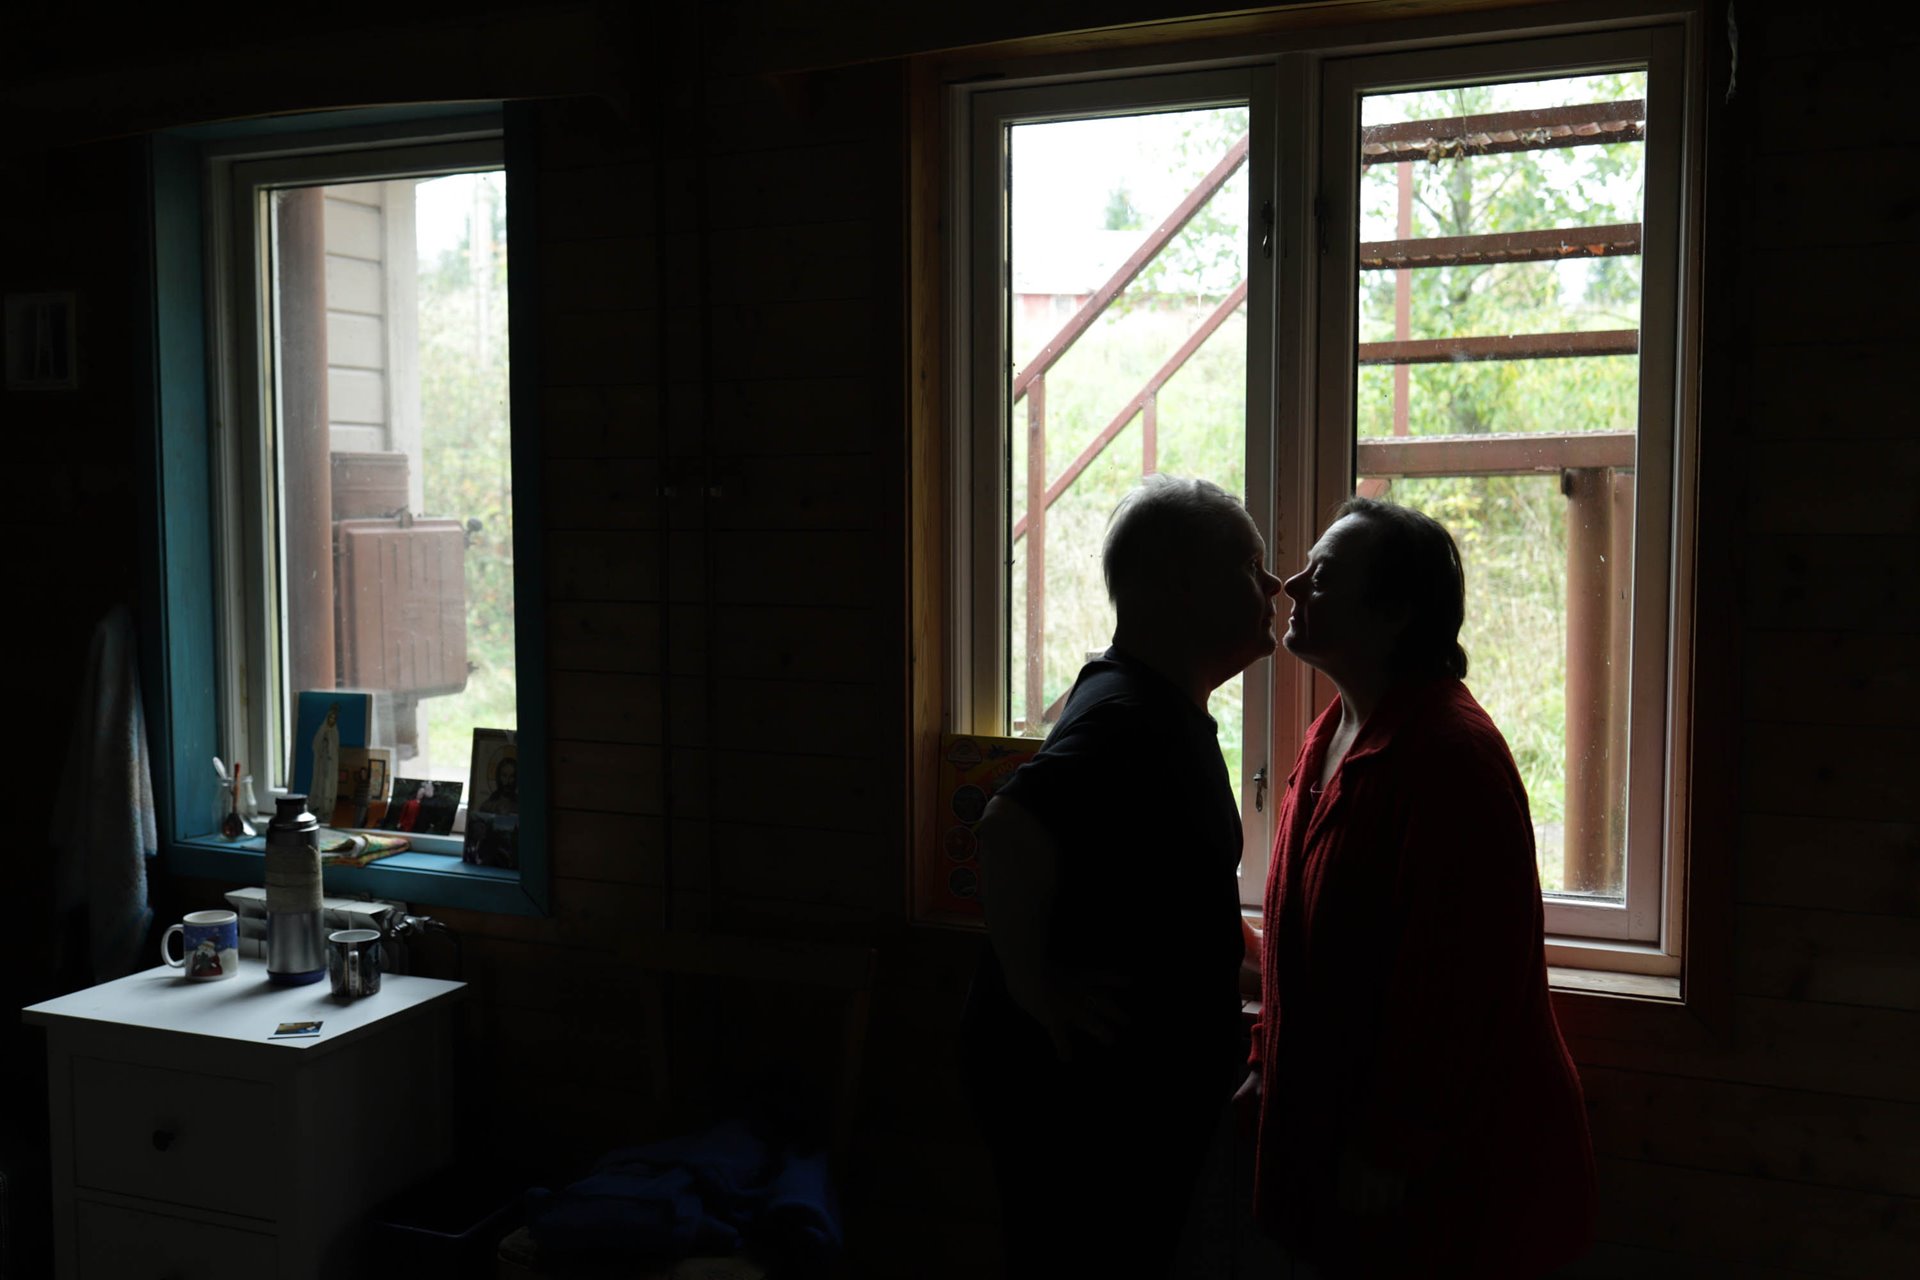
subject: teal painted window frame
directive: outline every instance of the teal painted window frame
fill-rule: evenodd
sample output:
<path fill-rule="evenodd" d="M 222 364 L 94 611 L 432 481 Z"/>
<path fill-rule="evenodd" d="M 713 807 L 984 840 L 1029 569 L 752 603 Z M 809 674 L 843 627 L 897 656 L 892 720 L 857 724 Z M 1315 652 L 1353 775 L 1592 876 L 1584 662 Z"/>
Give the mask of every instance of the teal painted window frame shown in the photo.
<path fill-rule="evenodd" d="M 218 738 L 211 405 L 209 364 L 208 231 L 205 147 L 242 139 L 418 124 L 426 136 L 435 121 L 496 111 L 501 120 L 512 258 L 508 279 L 514 509 L 516 693 L 523 807 L 518 870 L 468 866 L 454 857 L 411 851 L 363 868 L 328 868 L 326 891 L 503 914 L 544 915 L 550 911 L 550 794 L 543 482 L 537 424 L 535 197 L 528 108 L 517 104 L 460 104 L 336 111 L 194 127 L 156 135 L 140 150 L 137 199 L 147 214 L 139 247 L 147 303 L 138 319 L 144 405 L 150 406 L 151 484 L 142 488 L 142 677 L 164 869 L 169 873 L 256 885 L 264 880 L 260 849 L 186 835 L 179 820 L 211 786 L 211 760 L 225 754 Z"/>

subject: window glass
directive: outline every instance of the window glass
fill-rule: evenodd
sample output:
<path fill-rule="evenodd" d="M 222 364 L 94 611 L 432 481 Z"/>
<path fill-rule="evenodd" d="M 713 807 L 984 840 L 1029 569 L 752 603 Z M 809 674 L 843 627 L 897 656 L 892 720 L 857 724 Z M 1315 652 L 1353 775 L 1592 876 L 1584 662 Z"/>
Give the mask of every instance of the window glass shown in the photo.
<path fill-rule="evenodd" d="M 271 449 L 275 482 L 271 581 L 278 640 L 272 657 L 276 784 L 286 785 L 290 717 L 299 691 L 350 687 L 375 692 L 374 744 L 392 746 L 397 777 L 466 782 L 475 728 L 516 729 L 512 503 L 505 174 L 497 171 L 281 188 L 260 196 L 268 223 Z"/>
<path fill-rule="evenodd" d="M 1645 72 L 1625 72 L 1379 94 L 1362 99 L 1356 417 L 1359 492 L 1420 507 L 1446 524 L 1459 542 L 1469 590 L 1463 641 L 1472 665 L 1468 683 L 1509 740 L 1530 796 L 1544 888 L 1551 893 L 1622 899 L 1625 883 L 1629 658 L 1642 292 L 1641 230 L 1645 197 Z"/>
<path fill-rule="evenodd" d="M 1006 630 L 1008 731 L 1039 737 L 1052 725 L 1083 661 L 1109 645 L 1115 624 L 1099 562 L 1107 518 L 1124 493 L 1155 470 L 1205 478 L 1244 498 L 1246 481 L 1247 107 L 1231 106 L 1012 125 L 1006 130 L 1010 178 L 1007 324 L 1009 574 Z M 1217 693 L 1211 708 L 1236 789 L 1241 778 L 1243 681 L 1235 680 Z"/>

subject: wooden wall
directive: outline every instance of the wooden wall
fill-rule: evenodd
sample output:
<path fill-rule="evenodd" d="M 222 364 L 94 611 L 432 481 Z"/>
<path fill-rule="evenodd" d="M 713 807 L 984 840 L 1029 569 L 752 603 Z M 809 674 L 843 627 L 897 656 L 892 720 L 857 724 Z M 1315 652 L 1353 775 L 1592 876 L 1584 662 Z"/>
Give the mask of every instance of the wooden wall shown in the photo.
<path fill-rule="evenodd" d="M 631 961 L 637 939 L 708 930 L 876 944 L 882 954 L 851 1223 L 863 1275 L 978 1278 L 993 1255 L 985 1168 L 966 1127 L 948 1052 L 974 944 L 965 936 L 904 928 L 906 795 L 905 71 L 897 61 L 773 77 L 731 65 L 726 23 L 685 14 L 645 26 L 572 5 L 546 45 L 518 14 L 476 63 L 473 94 L 568 84 L 566 53 L 585 33 L 598 44 L 569 98 L 539 104 L 537 250 L 514 241 L 515 264 L 538 263 L 554 742 L 554 913 L 544 920 L 445 913 L 462 932 L 470 1001 L 465 1091 L 478 1146 L 547 1164 L 605 1146 L 653 1122 L 650 1038 L 655 991 Z M 1707 1047 L 1577 1039 L 1602 1165 L 1602 1248 L 1576 1275 L 1896 1275 L 1920 1252 L 1920 860 L 1915 837 L 1916 446 L 1904 377 L 1915 341 L 1910 239 L 1919 205 L 1898 90 L 1915 31 L 1865 8 L 1819 18 L 1742 5 L 1738 90 L 1714 139 L 1718 200 L 1737 203 L 1708 252 L 1737 256 L 1735 296 L 1713 314 L 1704 357 L 1726 394 L 1709 408 L 1707 468 L 1740 491 L 1739 632 L 1708 643 L 1740 657 L 1734 716 L 1703 728 L 1703 751 L 1738 757 L 1738 819 L 1723 833 L 1734 868 L 1733 998 L 1729 1034 Z M 74 648 L 105 604 L 130 593 L 141 454 L 126 318 L 140 302 L 129 251 L 139 217 L 120 147 L 8 154 L 0 284 L 81 288 L 89 389 L 75 398 L 4 401 L 7 432 L 31 480 L 8 512 L 16 543 L 63 548 L 14 562 L 15 598 L 52 612 L 42 686 L 22 706 L 61 727 L 79 674 Z M 415 62 L 454 31 L 430 24 L 400 30 L 355 74 L 291 103 L 297 41 L 270 43 L 171 121 L 401 97 Z M 185 53 L 150 70 L 155 98 L 125 90 L 127 127 L 149 123 Z M 807 39 L 827 48 L 862 6 L 825 3 Z M 39 846 L 9 842 L 8 874 L 33 884 Z M 170 885 L 174 903 L 215 887 Z"/>
<path fill-rule="evenodd" d="M 14 1252 L 17 1275 L 50 1273 L 50 1258 L 38 1233 L 51 1214 L 46 1168 L 44 1037 L 19 1023 L 16 1009 L 86 984 L 84 934 L 61 932 L 54 911 L 49 828 L 93 628 L 110 606 L 136 604 L 137 566 L 128 549 L 134 534 L 141 461 L 129 413 L 138 372 L 128 359 L 132 317 L 129 288 L 136 271 L 126 148 L 107 144 L 50 155 L 0 153 L 0 292 L 73 291 L 78 294 L 79 389 L 71 392 L 0 393 L 0 436 L 7 441 L 7 500 L 0 504 L 0 532 L 9 548 L 4 583 L 18 622 L 9 631 L 5 704 L 20 731 L 4 735 L 0 764 L 8 776 L 32 780 L 30 800 L 12 822 L 13 836 L 0 844 L 0 899 L 16 924 L 15 962 L 0 968 L 0 1166 L 11 1220 L 27 1239 Z"/>
<path fill-rule="evenodd" d="M 1738 77 L 1715 139 L 1722 246 L 1707 246 L 1734 285 L 1709 332 L 1706 361 L 1732 367 L 1706 417 L 1708 460 L 1743 489 L 1738 635 L 1704 637 L 1710 653 L 1740 657 L 1736 722 L 1709 727 L 1699 749 L 1738 760 L 1739 802 L 1734 830 L 1699 835 L 1733 845 L 1733 1002 L 1730 1035 L 1712 1047 L 1687 1049 L 1598 1040 L 1576 1041 L 1602 1170 L 1602 1251 L 1583 1275 L 1902 1275 L 1920 1256 L 1920 802 L 1914 729 L 1920 720 L 1914 567 L 1920 552 L 1920 444 L 1903 366 L 1919 335 L 1909 306 L 1917 271 L 1901 250 L 1920 220 L 1913 139 L 1893 122 L 1901 68 L 1917 44 L 1914 21 L 1861 5 L 1821 14 L 1740 3 Z"/>
<path fill-rule="evenodd" d="M 899 330 L 885 316 L 900 294 L 898 67 L 822 76 L 797 86 L 693 75 L 684 56 L 624 106 L 594 100 L 539 106 L 537 249 L 513 248 L 540 274 L 537 360 L 547 508 L 554 815 L 552 916 L 537 920 L 442 912 L 465 936 L 468 975 L 486 992 L 476 1027 L 500 1086 L 499 1110 L 540 1128 L 591 1135 L 605 1114 L 643 1101 L 650 1081 L 630 1027 L 596 1024 L 607 1009 L 645 998 L 620 970 L 619 949 L 646 930 L 872 940 L 898 923 L 903 892 L 902 623 L 894 608 L 903 574 Z M 552 1085 L 514 1098 L 509 1081 L 545 1078 Z M 696 48 L 700 32 L 689 26 L 673 49 Z"/>

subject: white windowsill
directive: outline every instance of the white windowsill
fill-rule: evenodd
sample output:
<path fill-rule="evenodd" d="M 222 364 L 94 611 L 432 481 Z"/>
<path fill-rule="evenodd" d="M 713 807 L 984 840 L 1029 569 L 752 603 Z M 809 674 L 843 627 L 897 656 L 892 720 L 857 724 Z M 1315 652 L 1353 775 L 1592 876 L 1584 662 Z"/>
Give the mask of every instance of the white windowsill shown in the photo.
<path fill-rule="evenodd" d="M 1549 936 L 1545 939 L 1549 962 L 1547 969 L 1550 990 L 1678 1003 L 1682 999 L 1677 958 L 1665 955 L 1653 947 L 1603 943 Z M 1259 910 L 1243 906 L 1242 918 L 1258 932 L 1263 918 Z M 1603 967 L 1564 963 L 1587 957 L 1610 965 Z"/>
<path fill-rule="evenodd" d="M 1679 977 L 1563 967 L 1549 965 L 1548 970 L 1550 990 L 1676 1001 L 1680 1000 L 1680 982 Z"/>

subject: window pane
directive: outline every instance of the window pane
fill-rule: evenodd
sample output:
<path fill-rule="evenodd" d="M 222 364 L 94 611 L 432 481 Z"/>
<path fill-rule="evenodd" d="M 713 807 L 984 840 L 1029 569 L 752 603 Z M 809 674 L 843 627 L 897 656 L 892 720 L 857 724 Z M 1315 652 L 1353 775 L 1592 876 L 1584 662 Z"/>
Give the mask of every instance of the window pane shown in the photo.
<path fill-rule="evenodd" d="M 1106 649 L 1115 625 L 1099 563 L 1107 518 L 1122 495 L 1153 470 L 1206 478 L 1243 497 L 1245 490 L 1247 108 L 1238 106 L 1019 125 L 1007 130 L 1010 159 L 1009 434 L 1010 579 L 1007 635 L 1007 730 L 1039 736 L 1049 727 L 1086 656 Z M 1235 785 L 1240 777 L 1242 681 L 1223 687 L 1212 707 Z M 1095 298 L 1104 284 L 1144 257 L 1139 273 L 1104 311 Z M 1155 252 L 1155 234 L 1188 201 L 1192 217 Z M 1039 591 L 1029 591 L 1031 556 L 1040 559 Z M 1030 502 L 1030 492 L 1056 491 L 1051 501 Z M 1077 337 L 1070 326 L 1077 316 L 1092 321 Z"/>
<path fill-rule="evenodd" d="M 1469 684 L 1510 741 L 1530 794 L 1547 891 L 1620 899 L 1625 872 L 1626 746 L 1635 446 L 1638 418 L 1646 73 L 1628 72 L 1373 95 L 1362 106 L 1356 410 L 1360 490 L 1424 509 L 1446 523 L 1459 541 L 1467 574 Z"/>
<path fill-rule="evenodd" d="M 286 786 L 287 710 L 300 690 L 341 687 L 376 690 L 375 745 L 393 747 L 397 776 L 465 782 L 474 728 L 516 728 L 505 197 L 503 173 L 495 171 L 280 190 L 271 193 L 274 446 L 278 563 L 269 568 L 277 587 L 281 663 L 272 702 L 282 715 L 275 772 Z"/>

